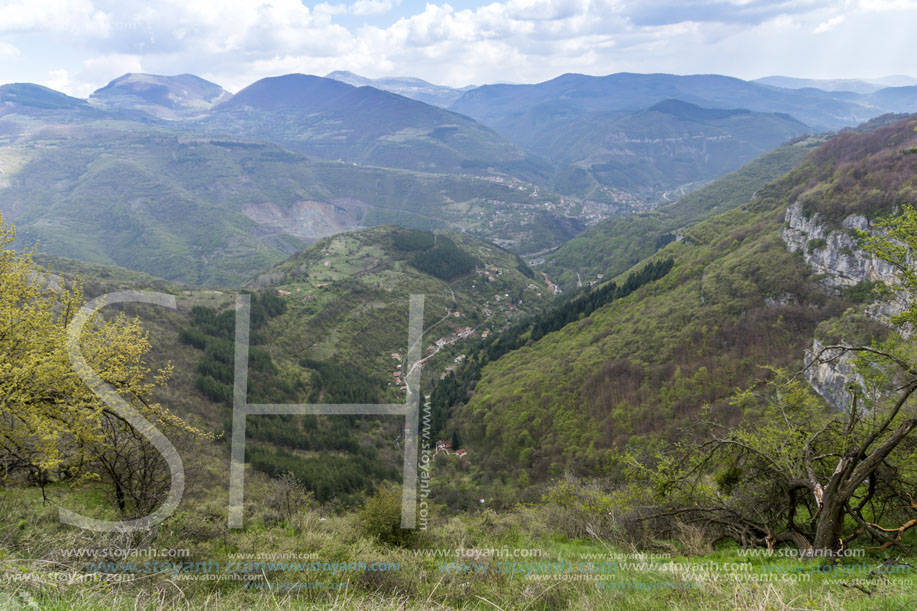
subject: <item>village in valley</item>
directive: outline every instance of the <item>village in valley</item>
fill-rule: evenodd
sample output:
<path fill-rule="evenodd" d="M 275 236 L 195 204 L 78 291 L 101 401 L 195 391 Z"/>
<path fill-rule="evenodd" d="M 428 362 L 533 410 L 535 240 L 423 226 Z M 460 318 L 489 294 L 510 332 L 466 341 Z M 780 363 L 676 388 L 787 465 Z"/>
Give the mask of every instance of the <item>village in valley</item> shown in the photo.
<path fill-rule="evenodd" d="M 440 315 L 431 321 L 427 316 L 421 362 L 426 380 L 441 380 L 461 367 L 471 342 L 483 340 L 509 326 L 517 319 L 543 307 L 545 302 L 561 292 L 544 272 L 528 272 L 528 278 L 520 273 L 521 260 L 503 250 L 498 256 L 486 251 L 471 237 L 467 246 L 476 249 L 481 263 L 473 272 L 448 283 L 419 275 L 417 292 L 424 292 L 426 312 L 440 311 Z M 352 234 L 340 234 L 310 253 L 310 257 L 298 265 L 293 281 L 275 285 L 276 294 L 308 315 L 337 304 L 338 285 L 358 282 L 374 291 L 389 291 L 393 281 L 404 282 L 407 276 L 413 277 L 418 273 L 404 262 L 395 261 L 382 268 L 378 266 L 381 238 L 370 239 Z M 407 390 L 406 375 L 410 368 L 405 345 L 386 353 L 388 366 L 374 359 L 387 372 L 384 377 L 386 387 L 403 392 Z M 334 358 L 322 337 L 316 337 L 307 344 L 317 358 Z M 375 316 L 370 308 L 364 316 Z"/>

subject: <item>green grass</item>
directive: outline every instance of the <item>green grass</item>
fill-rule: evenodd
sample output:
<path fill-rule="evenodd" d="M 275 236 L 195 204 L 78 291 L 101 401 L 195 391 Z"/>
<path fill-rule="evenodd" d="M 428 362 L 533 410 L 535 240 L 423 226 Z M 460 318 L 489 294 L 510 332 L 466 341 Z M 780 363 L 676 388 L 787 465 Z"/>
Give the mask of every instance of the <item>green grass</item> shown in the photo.
<path fill-rule="evenodd" d="M 248 490 L 262 500 L 247 506 L 245 530 L 228 530 L 219 500 L 187 503 L 155 532 L 133 536 L 108 533 L 94 536 L 57 523 L 55 506 L 43 503 L 34 489 L 0 490 L 5 519 L 0 527 L 0 575 L 5 581 L 0 604 L 7 608 L 77 609 L 308 609 L 693 609 L 908 609 L 916 602 L 913 570 L 898 564 L 881 574 L 882 559 L 872 554 L 831 567 L 820 560 L 801 560 L 777 556 L 750 558 L 734 547 L 698 554 L 682 541 L 660 541 L 657 549 L 645 552 L 615 546 L 596 538 L 567 538 L 551 532 L 549 508 L 521 507 L 500 515 L 489 510 L 457 518 L 437 518 L 410 549 L 384 545 L 364 532 L 359 513 L 331 514 L 302 502 L 285 516 L 279 515 L 273 484 L 254 476 Z M 201 563 L 201 571 L 216 577 L 227 561 L 256 561 L 259 554 L 296 554 L 302 562 L 338 563 L 371 562 L 395 563 L 398 570 L 372 572 L 354 565 L 338 572 L 307 572 L 290 565 L 251 571 L 246 580 L 188 580 L 197 575 L 170 570 L 151 574 L 133 574 L 124 565 L 105 568 L 108 580 L 92 581 L 94 568 L 86 563 L 116 560 L 103 556 L 90 560 L 67 557 L 65 550 L 77 548 L 104 549 L 144 548 L 189 550 L 183 561 Z M 100 506 L 105 503 L 91 491 L 51 490 L 53 501 L 69 507 Z M 158 560 L 147 552 L 135 552 L 117 560 L 141 563 Z M 319 582 L 331 589 L 308 588 Z M 855 583 L 867 591 L 847 587 Z"/>

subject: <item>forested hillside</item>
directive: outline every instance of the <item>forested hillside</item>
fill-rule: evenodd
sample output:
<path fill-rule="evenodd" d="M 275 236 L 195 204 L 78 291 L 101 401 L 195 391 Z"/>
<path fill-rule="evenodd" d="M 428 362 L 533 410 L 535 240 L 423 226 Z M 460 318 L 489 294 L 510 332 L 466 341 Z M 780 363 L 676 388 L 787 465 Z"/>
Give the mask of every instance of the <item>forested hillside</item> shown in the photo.
<path fill-rule="evenodd" d="M 706 108 L 671 98 L 641 110 L 607 110 L 580 114 L 558 111 L 551 114 L 540 108 L 519 116 L 513 115 L 501 123 L 501 127 L 516 141 L 556 164 L 558 171 L 550 186 L 561 193 L 599 200 L 611 199 L 610 190 L 624 191 L 643 200 L 663 203 L 683 193 L 683 189 L 712 180 L 738 168 L 757 156 L 798 136 L 813 130 L 787 114 L 751 112 L 743 109 Z"/>
<path fill-rule="evenodd" d="M 29 136 L 0 140 L 0 210 L 17 225 L 17 247 L 37 246 L 42 253 L 131 268 L 170 280 L 214 286 L 236 286 L 319 238 L 351 229 L 390 223 L 426 229 L 449 228 L 468 231 L 486 239 L 496 239 L 522 253 L 558 245 L 581 230 L 587 214 L 580 204 L 523 183 L 464 176 L 416 173 L 311 160 L 301 154 L 270 143 L 222 137 L 197 137 L 133 123 L 95 123 L 87 125 L 42 127 Z"/>
<path fill-rule="evenodd" d="M 669 204 L 650 212 L 613 218 L 598 224 L 572 239 L 546 257 L 544 269 L 564 290 L 575 287 L 578 272 L 585 278 L 595 278 L 597 273 L 611 277 L 618 275 L 675 239 L 680 231 L 709 217 L 746 203 L 765 184 L 778 178 L 793 168 L 815 147 L 824 142 L 825 137 L 807 137 L 792 141 L 764 154 L 737 170 Z"/>
<path fill-rule="evenodd" d="M 410 294 L 424 295 L 424 379 L 434 379 L 455 364 L 463 345 L 482 335 L 499 332 L 524 315 L 542 311 L 553 299 L 543 283 L 517 256 L 468 236 L 385 226 L 324 239 L 253 280 L 249 400 L 258 403 L 372 403 L 404 401 L 406 391 L 408 308 Z M 360 500 L 358 493 L 375 488 L 379 481 L 397 479 L 399 423 L 390 418 L 261 416 L 250 418 L 248 462 L 255 468 L 277 477 L 290 473 L 320 501 L 352 505 Z M 191 392 L 220 405 L 226 438 L 231 430 L 235 313 L 233 309 L 194 307 L 185 326 L 179 331 L 178 342 L 198 350 Z"/>
<path fill-rule="evenodd" d="M 429 462 L 428 531 L 401 529 L 402 428 L 393 418 L 248 416 L 245 529 L 226 528 L 228 429 L 235 315 L 231 293 L 175 284 L 129 270 L 49 257 L 41 258 L 61 279 L 33 268 L 28 256 L 9 250 L 10 229 L 0 252 L 0 303 L 8 359 L 0 368 L 4 397 L 0 448 L 5 454 L 0 500 L 10 519 L 0 524 L 3 570 L 17 581 L 0 599 L 70 608 L 169 607 L 211 599 L 218 608 L 276 605 L 374 608 L 397 605 L 475 607 L 483 596 L 507 608 L 520 601 L 532 608 L 733 608 L 760 600 L 759 582 L 778 574 L 795 576 L 767 591 L 781 600 L 820 597 L 834 607 L 868 608 L 876 601 L 908 602 L 912 594 L 907 576 L 864 573 L 898 566 L 913 537 L 908 489 L 913 479 L 913 370 L 864 369 L 864 392 L 854 396 L 871 411 L 834 409 L 807 386 L 825 377 L 797 376 L 813 343 L 859 342 L 893 368 L 913 357 L 913 348 L 894 330 L 917 316 L 910 308 L 889 319 L 888 288 L 877 282 L 837 283 L 809 268 L 840 243 L 832 233 L 791 250 L 800 223 L 813 232 L 824 226 L 864 241 L 842 256 L 856 259 L 860 247 L 904 271 L 903 287 L 915 294 L 917 281 L 899 244 L 917 247 L 917 212 L 905 206 L 913 188 L 917 118 L 839 137 L 803 155 L 812 143 L 800 143 L 706 191 L 723 199 L 688 201 L 696 215 L 713 214 L 655 245 L 649 257 L 601 283 L 553 297 L 546 280 L 511 252 L 463 234 L 386 226 L 327 237 L 251 279 L 250 401 L 399 401 L 404 395 L 407 295 L 425 294 L 424 389 L 429 391 L 431 434 L 421 449 Z M 151 532 L 85 534 L 58 520 L 57 506 L 108 520 L 140 515 L 161 503 L 171 479 L 161 458 L 89 397 L 75 381 L 62 346 L 65 319 L 83 299 L 115 290 L 151 289 L 176 296 L 177 310 L 148 305 L 113 307 L 85 339 L 102 374 L 168 431 L 184 461 L 188 490 L 178 510 Z M 227 581 L 179 579 L 180 569 L 146 573 L 136 547 L 180 548 L 209 568 L 236 562 L 267 538 L 274 553 L 334 559 L 334 574 L 311 574 L 315 588 L 279 593 Z M 594 580 L 557 579 L 535 591 L 526 575 L 541 575 L 537 566 L 583 566 L 585 575 L 623 549 L 657 550 L 653 565 L 610 563 L 601 575 L 653 589 L 609 591 Z M 484 550 L 495 545 L 539 554 L 524 574 L 500 572 Z M 268 564 L 240 572 L 249 582 L 305 584 L 289 565 Z M 49 588 L 22 575 L 45 577 L 49 565 L 75 579 L 102 575 L 100 586 Z M 857 230 L 861 218 L 900 212 L 887 226 L 897 242 Z M 438 554 L 459 548 L 473 555 L 471 569 Z M 781 163 L 796 165 L 788 174 L 761 186 L 759 179 Z M 389 573 L 362 570 L 364 557 L 395 563 Z M 840 588 L 836 579 L 861 576 L 867 592 Z M 726 581 L 723 563 L 739 565 L 747 580 Z M 70 414 L 82 409 L 98 427 L 75 426 Z M 53 435 L 38 435 L 33 416 L 47 418 Z M 694 585 L 674 590 L 671 579 L 685 573 Z M 108 563 L 104 549 L 116 549 L 128 563 Z M 904 382 L 898 396 L 870 394 Z M 47 333 L 21 336 L 33 322 Z M 849 546 L 862 554 L 850 559 L 840 554 Z M 836 359 L 819 365 L 840 372 Z M 822 561 L 814 550 L 839 554 Z M 40 413 L 17 407 L 42 404 Z M 57 403 L 60 391 L 75 401 Z"/>
<path fill-rule="evenodd" d="M 914 180 L 910 152 L 915 139 L 913 118 L 871 132 L 843 135 L 810 153 L 793 171 L 761 188 L 747 203 L 682 231 L 680 239 L 666 245 L 648 261 L 674 260 L 674 268 L 664 277 L 486 366 L 467 403 L 454 407 L 455 426 L 479 458 L 484 473 L 523 473 L 541 481 L 567 472 L 583 476 L 620 474 L 623 451 L 651 452 L 679 439 L 685 426 L 704 412 L 721 425 L 737 425 L 745 416 L 731 400 L 736 389 L 760 385 L 772 375 L 768 368 L 798 369 L 820 323 L 827 323 L 869 296 L 869 291 L 833 291 L 820 286 L 799 252 L 790 253 L 781 236 L 788 207 L 796 201 L 826 201 L 821 194 L 846 178 L 854 191 L 869 188 L 876 202 L 905 202 Z"/>

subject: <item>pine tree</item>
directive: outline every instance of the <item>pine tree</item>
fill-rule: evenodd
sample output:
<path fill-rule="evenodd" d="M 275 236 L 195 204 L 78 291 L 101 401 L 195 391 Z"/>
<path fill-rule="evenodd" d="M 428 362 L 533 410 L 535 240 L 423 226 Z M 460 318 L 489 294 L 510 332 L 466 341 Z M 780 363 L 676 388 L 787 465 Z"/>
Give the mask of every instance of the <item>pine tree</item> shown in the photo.
<path fill-rule="evenodd" d="M 451 439 L 451 443 L 452 451 L 456 451 L 456 450 L 460 449 L 460 439 L 457 431 L 453 431 Z"/>

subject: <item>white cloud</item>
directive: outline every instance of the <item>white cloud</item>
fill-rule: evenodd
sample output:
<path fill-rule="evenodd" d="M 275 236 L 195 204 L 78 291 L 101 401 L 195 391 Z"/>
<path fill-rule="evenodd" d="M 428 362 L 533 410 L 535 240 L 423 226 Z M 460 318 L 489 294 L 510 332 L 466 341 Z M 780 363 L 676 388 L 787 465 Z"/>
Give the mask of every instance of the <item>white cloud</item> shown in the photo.
<path fill-rule="evenodd" d="M 48 72 L 48 76 L 41 84 L 52 89 L 66 93 L 71 90 L 71 82 L 69 74 L 66 69 L 56 69 Z"/>
<path fill-rule="evenodd" d="M 316 5 L 313 10 L 313 13 L 317 15 L 337 15 L 349 13 L 349 6 L 344 4 L 331 4 L 323 2 Z"/>
<path fill-rule="evenodd" d="M 111 29 L 111 15 L 96 8 L 91 0 L 9 0 L 0 4 L 0 32 L 44 31 L 49 32 L 62 32 L 82 36 L 106 36 Z"/>
<path fill-rule="evenodd" d="M 141 60 L 138 56 L 114 54 L 90 58 L 82 62 L 79 69 L 74 73 L 65 69 L 55 69 L 48 72 L 48 78 L 41 84 L 75 97 L 86 98 L 96 89 L 117 77 L 129 72 L 143 72 Z"/>
<path fill-rule="evenodd" d="M 144 72 L 140 56 L 125 54 L 112 54 L 90 58 L 83 61 L 81 69 L 74 77 L 74 82 L 71 86 L 72 95 L 79 97 L 87 97 L 102 84 L 126 73 Z"/>
<path fill-rule="evenodd" d="M 401 0 L 357 0 L 351 4 L 331 4 L 324 2 L 315 5 L 312 12 L 317 15 L 337 15 L 348 14 L 359 16 L 379 15 L 389 12 L 396 6 L 401 5 Z"/>
<path fill-rule="evenodd" d="M 19 56 L 20 52 L 18 48 L 11 44 L 6 42 L 0 41 L 0 58 L 7 59 Z"/>
<path fill-rule="evenodd" d="M 911 24 L 917 22 L 917 0 L 483 0 L 479 7 L 458 10 L 443 0 L 433 0 L 412 12 L 396 0 L 330 0 L 308 7 L 299 0 L 185 0 L 46 0 L 0 0 L 0 31 L 23 52 L 16 66 L 32 62 L 31 73 L 67 70 L 52 77 L 75 93 L 88 92 L 127 71 L 145 70 L 162 74 L 197 73 L 235 91 L 261 77 L 291 72 L 322 74 L 342 68 L 372 77 L 407 74 L 450 85 L 502 81 L 540 81 L 568 71 L 602 74 L 618 71 L 715 72 L 751 77 L 777 73 L 844 76 L 864 65 L 870 74 L 913 71 L 906 58 L 917 55 Z M 49 53 L 39 60 L 15 36 L 47 39 L 47 49 L 60 48 L 61 62 Z M 393 16 L 387 25 L 378 17 L 361 26 L 359 16 L 384 13 Z M 888 54 L 893 43 L 900 50 Z"/>
<path fill-rule="evenodd" d="M 860 9 L 867 11 L 888 11 L 911 10 L 917 8 L 917 0 L 860 0 L 857 4 Z"/>
<path fill-rule="evenodd" d="M 842 23 L 845 19 L 845 15 L 839 15 L 819 24 L 814 30 L 814 34 L 819 34 L 827 32 L 833 29 Z"/>
<path fill-rule="evenodd" d="M 382 14 L 388 12 L 393 8 L 393 4 L 391 0 L 358 0 L 349 6 L 348 12 L 354 15 L 361 16 Z"/>

